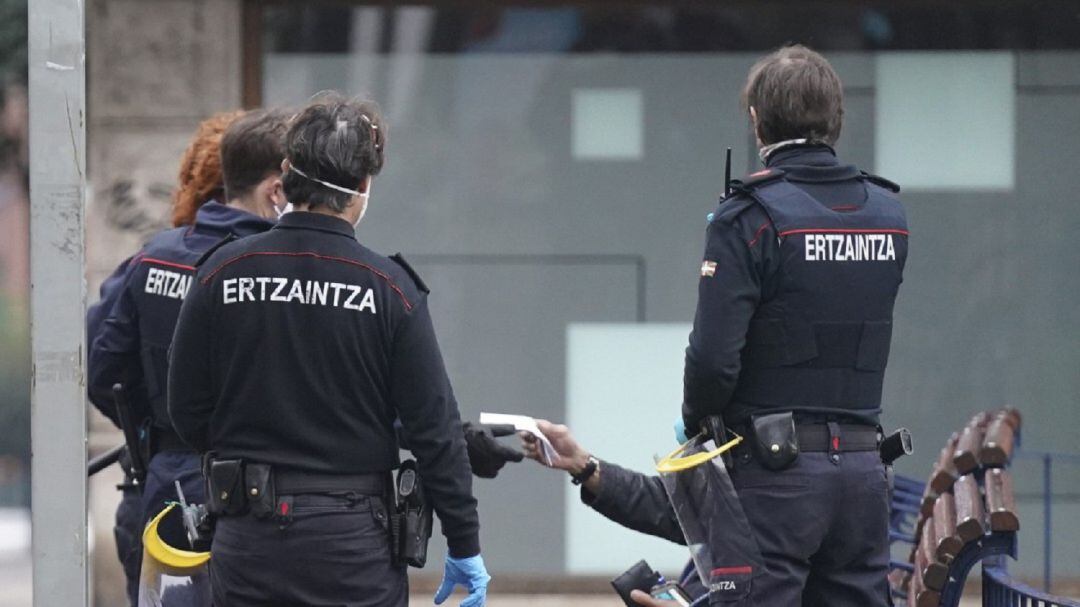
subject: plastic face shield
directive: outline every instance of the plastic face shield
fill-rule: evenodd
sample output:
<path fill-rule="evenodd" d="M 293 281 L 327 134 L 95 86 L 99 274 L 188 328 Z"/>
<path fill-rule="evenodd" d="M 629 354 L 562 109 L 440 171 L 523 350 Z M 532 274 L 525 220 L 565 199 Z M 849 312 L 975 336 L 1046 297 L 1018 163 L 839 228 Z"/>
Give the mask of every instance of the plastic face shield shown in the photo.
<path fill-rule="evenodd" d="M 716 605 L 744 599 L 749 595 L 752 579 L 764 571 L 762 556 L 723 460 L 718 456 L 738 443 L 740 438 L 718 448 L 712 439 L 699 435 L 659 462 L 657 468 L 684 535 L 700 579 L 709 592 L 709 605 Z"/>
<path fill-rule="evenodd" d="M 167 515 L 180 516 L 175 504 L 171 504 L 147 524 L 143 534 L 144 551 L 140 576 L 138 607 L 211 607 L 211 590 L 208 570 L 209 552 L 198 552 L 181 549 L 166 544 L 159 535 L 158 526 Z"/>

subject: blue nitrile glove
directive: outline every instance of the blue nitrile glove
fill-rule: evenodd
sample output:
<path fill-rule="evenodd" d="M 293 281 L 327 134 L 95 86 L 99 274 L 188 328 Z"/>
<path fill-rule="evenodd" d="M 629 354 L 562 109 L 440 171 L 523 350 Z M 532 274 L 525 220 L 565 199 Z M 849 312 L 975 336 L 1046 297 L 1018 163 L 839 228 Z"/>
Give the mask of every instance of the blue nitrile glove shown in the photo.
<path fill-rule="evenodd" d="M 486 593 L 488 584 L 491 578 L 486 570 L 483 560 L 480 555 L 460 559 L 448 556 L 446 558 L 443 578 L 434 598 L 435 605 L 440 605 L 451 595 L 455 587 L 460 584 L 466 588 L 469 594 L 461 604 L 461 607 L 484 607 L 486 600 Z"/>
<path fill-rule="evenodd" d="M 677 443 L 681 445 L 689 440 L 689 438 L 686 434 L 685 423 L 681 415 L 677 417 L 677 418 L 674 424 L 674 430 Z"/>

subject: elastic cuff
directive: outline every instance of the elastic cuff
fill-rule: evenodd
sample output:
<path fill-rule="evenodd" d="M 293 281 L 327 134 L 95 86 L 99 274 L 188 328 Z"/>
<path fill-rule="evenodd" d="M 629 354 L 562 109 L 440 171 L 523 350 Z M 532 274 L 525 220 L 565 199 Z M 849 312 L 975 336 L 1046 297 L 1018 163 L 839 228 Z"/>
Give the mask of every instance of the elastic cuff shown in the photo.
<path fill-rule="evenodd" d="M 478 534 L 465 536 L 452 538 L 447 537 L 448 551 L 450 556 L 458 559 L 467 558 L 478 555 L 481 552 Z"/>
<path fill-rule="evenodd" d="M 580 499 L 583 504 L 587 506 L 592 507 L 598 499 L 598 495 L 590 491 L 583 485 L 582 485 L 580 489 Z"/>
<path fill-rule="evenodd" d="M 626 486 L 624 478 L 627 473 L 626 470 L 615 464 L 610 463 L 604 460 L 600 460 L 601 477 L 597 494 L 587 490 L 583 485 L 581 489 L 581 499 L 582 503 L 600 512 L 606 506 L 621 500 L 625 500 L 625 496 L 618 495 L 619 489 Z"/>

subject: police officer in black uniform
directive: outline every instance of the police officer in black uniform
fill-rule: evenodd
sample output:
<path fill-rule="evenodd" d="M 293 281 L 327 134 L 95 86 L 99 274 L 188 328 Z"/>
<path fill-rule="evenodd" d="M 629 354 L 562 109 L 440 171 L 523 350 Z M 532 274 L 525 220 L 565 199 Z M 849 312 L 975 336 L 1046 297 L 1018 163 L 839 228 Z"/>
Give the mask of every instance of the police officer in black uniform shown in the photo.
<path fill-rule="evenodd" d="M 357 242 L 353 229 L 366 212 L 372 179 L 383 165 L 386 132 L 373 105 L 328 95 L 313 102 L 294 118 L 287 137 L 284 190 L 294 208 L 271 231 L 222 246 L 201 263 L 183 306 L 174 339 L 169 378 L 169 413 L 181 439 L 208 457 L 212 507 L 219 512 L 212 549 L 211 574 L 215 605 L 339 604 L 383 606 L 408 604 L 405 569 L 392 561 L 386 501 L 387 475 L 399 464 L 394 422 L 399 420 L 450 548 L 437 601 L 443 602 L 458 583 L 467 587 L 466 607 L 483 606 L 489 577 L 480 556 L 478 519 L 459 413 L 434 336 L 424 284 L 400 257 L 383 258 Z"/>
<path fill-rule="evenodd" d="M 882 384 L 891 339 L 893 310 L 907 254 L 908 228 L 896 185 L 839 162 L 832 148 L 842 125 L 842 84 L 824 57 L 802 46 L 791 46 L 763 58 L 751 70 L 744 94 L 766 168 L 738 184 L 710 221 L 700 281 L 697 314 L 686 355 L 683 416 L 687 428 L 694 429 L 706 415 L 716 414 L 747 439 L 737 452 L 732 479 L 765 560 L 765 572 L 755 572 L 751 594 L 757 604 L 852 605 L 887 605 L 888 529 L 889 502 L 886 471 L 878 453 Z"/>
<path fill-rule="evenodd" d="M 887 579 L 889 502 L 886 470 L 878 452 L 882 383 L 890 344 L 893 307 L 907 254 L 908 228 L 896 185 L 839 162 L 833 149 L 842 124 L 842 87 L 838 77 L 824 57 L 802 46 L 790 46 L 765 57 L 751 69 L 744 94 L 766 168 L 737 183 L 710 218 L 705 254 L 700 270 L 699 301 L 685 363 L 683 421 L 693 435 L 706 417 L 718 415 L 745 440 L 736 448 L 730 476 L 763 557 L 763 572 L 737 566 L 712 573 L 711 583 L 737 591 L 719 598 L 731 604 L 876 606 L 889 604 Z M 564 457 L 560 465 L 583 484 L 582 500 L 624 526 L 676 541 L 684 541 L 661 481 L 590 457 L 561 426 L 540 425 Z M 526 444 L 535 458 L 536 446 Z"/>
<path fill-rule="evenodd" d="M 239 118 L 223 137 L 226 204 L 211 200 L 198 209 L 194 224 L 159 232 L 134 256 L 126 261 L 102 284 L 102 300 L 88 311 L 88 392 L 92 403 L 118 424 L 112 390 L 116 382 L 126 386 L 134 420 L 148 420 L 143 430 L 150 457 L 141 498 L 127 488 L 118 514 L 117 540 L 128 579 L 128 595 L 133 605 L 136 601 L 141 554 L 140 533 L 147 522 L 164 508 L 166 502 L 178 500 L 174 482 L 179 481 L 188 502 L 203 503 L 204 493 L 198 457 L 173 431 L 166 408 L 167 354 L 182 301 L 191 284 L 195 262 L 204 252 L 227 237 L 242 237 L 268 230 L 285 202 L 281 185 L 280 162 L 284 155 L 284 135 L 287 116 L 280 112 L 256 111 Z M 178 519 L 168 518 L 159 529 L 165 542 L 178 547 L 186 546 L 185 535 Z"/>

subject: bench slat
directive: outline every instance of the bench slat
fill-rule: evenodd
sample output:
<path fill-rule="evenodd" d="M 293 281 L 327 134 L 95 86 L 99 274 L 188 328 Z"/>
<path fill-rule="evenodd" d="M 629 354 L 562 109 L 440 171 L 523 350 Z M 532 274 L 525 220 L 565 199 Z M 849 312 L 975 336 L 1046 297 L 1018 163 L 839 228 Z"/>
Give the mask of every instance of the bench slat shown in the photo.
<path fill-rule="evenodd" d="M 1018 432 L 1021 428 L 1022 424 L 1022 416 L 1018 410 L 1011 407 L 1007 407 L 1001 410 L 1005 417 L 1006 422 L 1010 424 L 1014 431 Z"/>
<path fill-rule="evenodd" d="M 983 436 L 991 417 L 989 412 L 982 412 L 973 417 L 967 426 L 961 431 L 953 458 L 954 465 L 959 475 L 969 474 L 978 468 L 980 464 L 978 457 L 978 452 L 983 441 Z"/>
<path fill-rule="evenodd" d="M 930 483 L 927 484 L 923 494 L 920 505 L 920 519 L 924 519 L 930 517 L 932 514 L 934 504 L 938 496 L 938 493 L 934 491 Z"/>
<path fill-rule="evenodd" d="M 1011 459 L 1014 445 L 1015 429 L 1010 421 L 1010 417 L 1007 412 L 1001 411 L 988 426 L 978 457 L 983 466 L 992 467 L 1001 467 L 1007 465 Z"/>
<path fill-rule="evenodd" d="M 923 582 L 926 588 L 933 590 L 940 591 L 948 580 L 948 566 L 938 561 L 936 554 L 937 539 L 935 535 L 935 526 L 931 520 L 924 526 L 922 539 L 920 543 L 920 550 L 922 554 L 922 559 L 926 564 L 923 573 Z"/>
<path fill-rule="evenodd" d="M 956 518 L 955 503 L 953 495 L 949 493 L 943 493 L 935 504 L 933 520 L 934 526 L 934 534 L 937 541 L 935 554 L 938 560 L 945 562 L 949 562 L 957 556 L 964 543 L 957 534 L 956 527 Z"/>
<path fill-rule="evenodd" d="M 928 589 L 925 589 L 919 593 L 916 601 L 916 607 L 939 607 L 941 602 L 941 596 L 940 592 Z"/>
<path fill-rule="evenodd" d="M 985 534 L 984 510 L 983 501 L 978 484 L 973 475 L 964 475 L 958 479 L 953 488 L 955 505 L 957 534 L 965 544 L 980 538 Z"/>
<path fill-rule="evenodd" d="M 922 572 L 926 564 L 920 551 L 916 550 L 913 561 L 914 569 L 912 575 L 908 593 L 908 605 L 914 607 L 917 603 L 917 596 L 925 590 Z"/>
<path fill-rule="evenodd" d="M 1012 482 L 1010 473 L 1004 469 L 998 468 L 988 470 L 984 479 L 987 508 L 990 520 L 990 527 L 992 531 L 1017 531 L 1019 527 L 1019 522 L 1016 510 Z"/>
<path fill-rule="evenodd" d="M 949 440 L 940 452 L 939 457 L 934 467 L 929 484 L 936 493 L 940 494 L 949 490 L 959 475 L 953 459 L 959 437 L 959 433 L 953 433 Z"/>

